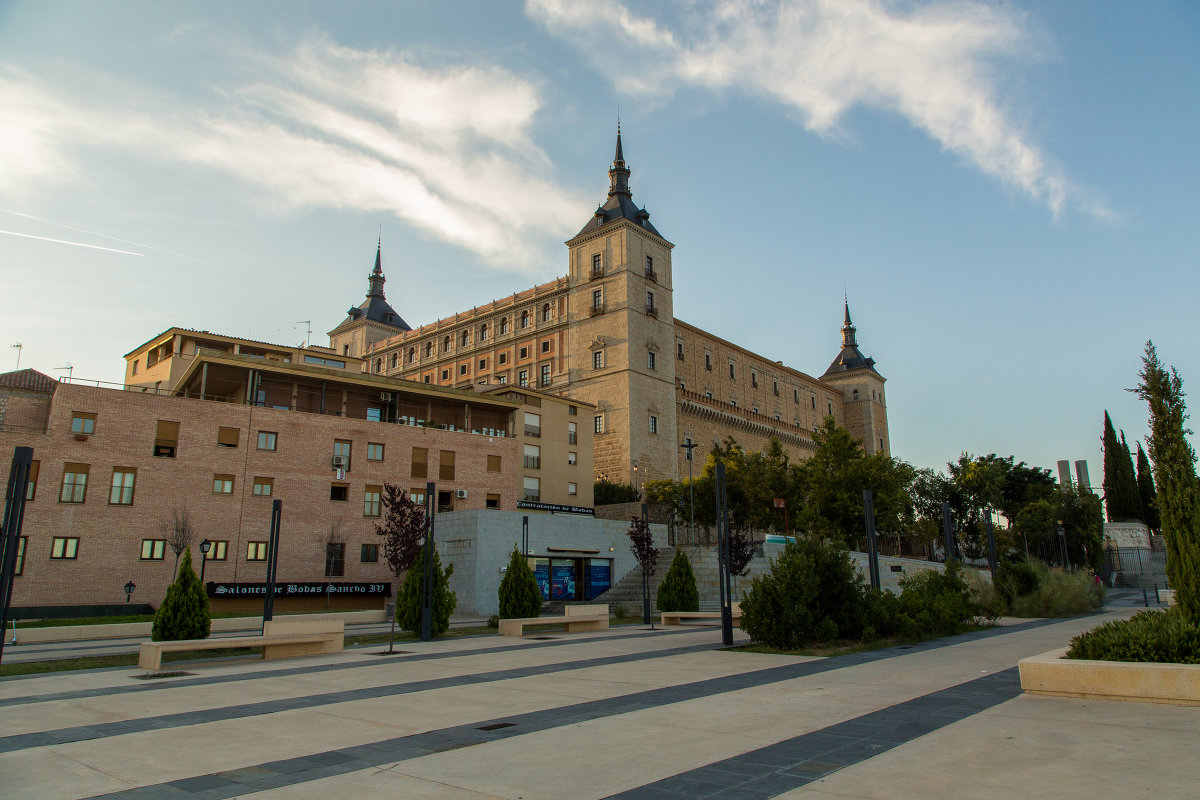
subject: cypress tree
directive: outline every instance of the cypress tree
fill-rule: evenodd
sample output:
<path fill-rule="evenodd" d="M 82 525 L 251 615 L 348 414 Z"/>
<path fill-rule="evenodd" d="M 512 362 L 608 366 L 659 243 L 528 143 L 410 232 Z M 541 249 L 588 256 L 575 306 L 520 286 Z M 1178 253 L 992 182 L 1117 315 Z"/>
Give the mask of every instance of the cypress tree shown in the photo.
<path fill-rule="evenodd" d="M 202 586 L 192 567 L 191 551 L 189 546 L 185 552 L 174 582 L 169 586 L 165 597 L 155 614 L 151 635 L 152 641 L 172 641 L 207 638 L 210 632 L 211 622 L 208 601 Z"/>
<path fill-rule="evenodd" d="M 1145 515 L 1143 508 L 1132 456 L 1123 430 L 1119 433 L 1123 454 L 1121 462 L 1121 485 L 1127 512 L 1130 519 L 1135 519 L 1144 522 Z"/>
<path fill-rule="evenodd" d="M 1148 404 L 1150 433 L 1147 443 L 1158 491 L 1158 508 L 1161 515 L 1161 529 L 1167 545 L 1167 573 L 1181 613 L 1194 623 L 1200 623 L 1200 489 L 1195 470 L 1195 453 L 1187 439 L 1186 408 L 1181 378 L 1173 367 L 1168 370 L 1159 359 L 1152 342 L 1147 342 L 1139 384 L 1134 391 Z"/>
<path fill-rule="evenodd" d="M 526 558 L 522 556 L 518 548 L 514 546 L 507 569 L 498 589 L 499 609 L 499 617 L 504 619 L 533 618 L 540 616 L 543 599 L 541 591 Z"/>
<path fill-rule="evenodd" d="M 421 631 L 422 611 L 422 587 L 424 579 L 424 547 L 417 554 L 397 597 L 396 620 L 401 629 L 416 632 Z M 433 554 L 433 588 L 431 605 L 432 635 L 439 635 L 448 629 L 450 616 L 456 607 L 456 594 L 449 589 L 449 579 L 455 567 L 451 562 L 443 571 L 438 553 L 434 547 Z"/>
<path fill-rule="evenodd" d="M 1154 531 L 1160 530 L 1161 524 L 1157 504 L 1157 494 L 1149 461 L 1140 443 L 1137 443 L 1137 482 L 1143 510 L 1143 521 Z"/>
<path fill-rule="evenodd" d="M 1139 502 L 1136 480 L 1133 476 L 1132 464 L 1128 449 L 1118 438 L 1107 410 L 1104 416 L 1103 450 L 1104 454 L 1104 495 L 1107 518 L 1109 522 L 1126 521 L 1140 519 Z"/>
<path fill-rule="evenodd" d="M 677 549 L 672 562 L 659 587 L 656 599 L 657 608 L 661 611 L 699 611 L 699 597 L 693 570 L 687 557 L 681 549 Z"/>

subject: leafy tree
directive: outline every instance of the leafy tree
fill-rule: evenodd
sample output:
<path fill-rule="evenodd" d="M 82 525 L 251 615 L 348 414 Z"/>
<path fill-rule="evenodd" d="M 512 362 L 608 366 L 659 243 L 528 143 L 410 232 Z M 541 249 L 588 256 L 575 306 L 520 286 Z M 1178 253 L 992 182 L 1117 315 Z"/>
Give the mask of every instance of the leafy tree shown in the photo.
<path fill-rule="evenodd" d="M 498 593 L 499 605 L 499 618 L 512 619 L 538 617 L 541 611 L 543 599 L 542 594 L 526 557 L 521 554 L 518 548 L 514 546 L 508 567 L 500 584 Z"/>
<path fill-rule="evenodd" d="M 1143 511 L 1143 520 L 1148 527 L 1155 531 L 1161 530 L 1161 523 L 1158 508 L 1158 501 L 1152 472 L 1149 461 L 1140 443 L 1137 444 L 1137 483 Z"/>
<path fill-rule="evenodd" d="M 633 516 L 627 534 L 631 543 L 630 549 L 642 571 L 643 581 L 643 599 L 648 598 L 649 582 L 654 574 L 659 554 L 659 550 L 653 545 L 653 538 L 648 522 L 639 516 Z"/>
<path fill-rule="evenodd" d="M 1102 442 L 1104 453 L 1104 489 L 1107 517 L 1110 522 L 1140 520 L 1142 516 L 1141 511 L 1141 504 L 1131 458 L 1123 433 L 1119 440 L 1109 415 L 1106 410 L 1104 417 L 1104 425 Z"/>
<path fill-rule="evenodd" d="M 677 549 L 671 564 L 658 590 L 656 604 L 660 611 L 699 611 L 699 597 L 694 574 L 689 561 L 682 549 Z"/>
<path fill-rule="evenodd" d="M 640 495 L 636 487 L 631 484 L 618 483 L 601 480 L 594 483 L 594 504 L 598 506 L 621 503 L 636 502 L 640 499 Z"/>
<path fill-rule="evenodd" d="M 1200 491 L 1195 468 L 1195 454 L 1187 438 L 1193 432 L 1186 427 L 1187 413 L 1181 378 L 1173 366 L 1169 369 L 1162 364 L 1152 342 L 1147 342 L 1143 359 L 1143 368 L 1139 375 L 1141 381 L 1135 391 L 1148 404 L 1150 433 L 1147 443 L 1158 492 L 1158 505 L 1161 516 L 1161 529 L 1167 544 L 1167 572 L 1181 612 L 1195 624 L 1200 622 Z"/>
<path fill-rule="evenodd" d="M 186 548 L 176 578 L 168 588 L 165 598 L 155 613 L 151 637 L 153 641 L 171 641 L 207 638 L 210 632 L 211 620 L 207 597 L 193 569 L 190 548 Z"/>
<path fill-rule="evenodd" d="M 1051 496 L 1031 503 L 1019 512 L 1015 526 L 1032 552 L 1044 561 L 1058 563 L 1060 559 L 1060 548 L 1057 535 L 1060 520 L 1067 539 L 1068 556 L 1073 566 L 1089 566 L 1097 568 L 1101 565 L 1103 554 L 1103 514 L 1099 497 L 1091 492 L 1077 487 L 1063 487 Z"/>
<path fill-rule="evenodd" d="M 384 513 L 381 523 L 375 526 L 375 534 L 384 538 L 384 556 L 390 572 L 396 577 L 398 595 L 401 577 L 412 567 L 421 547 L 426 528 L 425 509 L 413 501 L 407 492 L 390 483 L 384 483 L 381 499 Z M 393 614 L 389 643 L 389 652 L 393 652 L 396 617 Z"/>
<path fill-rule="evenodd" d="M 417 554 L 397 598 L 396 619 L 401 629 L 417 632 L 421 630 L 424 574 L 425 574 L 423 548 Z M 456 593 L 449 589 L 449 580 L 454 568 L 452 562 L 443 569 L 437 550 L 433 547 L 433 587 L 431 603 L 432 635 L 440 635 L 448 629 L 450 617 L 457 605 Z"/>

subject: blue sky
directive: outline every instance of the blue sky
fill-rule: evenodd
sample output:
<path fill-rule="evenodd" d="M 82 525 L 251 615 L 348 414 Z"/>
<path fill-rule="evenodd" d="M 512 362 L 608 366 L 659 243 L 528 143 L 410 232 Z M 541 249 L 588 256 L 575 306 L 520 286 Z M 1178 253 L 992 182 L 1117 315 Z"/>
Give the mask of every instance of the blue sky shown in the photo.
<path fill-rule="evenodd" d="M 634 195 L 675 248 L 675 315 L 816 376 L 837 353 L 843 291 L 848 293 L 861 344 L 887 379 L 894 453 L 920 466 L 942 466 L 961 452 L 1010 454 L 1039 466 L 1085 457 L 1099 483 L 1101 420 L 1106 407 L 1132 440 L 1145 435 L 1145 408 L 1130 394 L 1146 339 L 1191 382 L 1200 380 L 1195 330 L 1200 244 L 1200 8 L 1193 2 L 864 2 L 845 0 L 740 3 L 693 0 L 647 4 L 532 0 L 519 2 L 298 3 L 0 2 L 0 367 L 29 366 L 57 376 L 69 362 L 77 379 L 121 380 L 124 353 L 172 324 L 295 344 L 311 319 L 316 343 L 362 298 L 381 226 L 389 301 L 416 325 L 566 273 L 566 240 L 604 197 L 618 105 Z"/>

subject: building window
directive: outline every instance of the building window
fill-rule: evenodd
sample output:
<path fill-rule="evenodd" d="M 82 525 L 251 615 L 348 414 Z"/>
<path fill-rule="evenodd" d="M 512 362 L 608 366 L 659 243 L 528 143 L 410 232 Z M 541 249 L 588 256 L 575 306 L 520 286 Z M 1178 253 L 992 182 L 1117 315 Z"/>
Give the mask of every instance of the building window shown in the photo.
<path fill-rule="evenodd" d="M 129 505 L 133 504 L 134 487 L 136 475 L 136 470 L 132 468 L 115 467 L 113 472 L 109 500 L 109 504 L 124 505 Z"/>
<path fill-rule="evenodd" d="M 255 477 L 253 480 L 253 486 L 252 490 L 253 496 L 260 497 L 268 497 L 272 496 L 273 490 L 273 478 L 267 477 Z"/>
<path fill-rule="evenodd" d="M 652 256 L 647 255 L 645 258 L 645 276 L 651 276 L 654 274 L 653 265 L 653 260 Z"/>
<path fill-rule="evenodd" d="M 658 432 L 657 428 L 658 422 L 656 415 L 649 415 L 649 434 L 657 434 Z"/>
<path fill-rule="evenodd" d="M 651 291 L 646 291 L 646 309 L 649 314 L 655 312 L 654 293 Z"/>
<path fill-rule="evenodd" d="M 549 322 L 551 319 L 551 307 L 549 303 L 543 305 L 541 313 L 541 318 L 542 322 Z"/>
<path fill-rule="evenodd" d="M 528 445 L 524 445 L 523 458 L 523 466 L 527 469 L 540 469 L 540 446 Z"/>
<path fill-rule="evenodd" d="M 594 418 L 594 434 L 602 434 L 604 431 L 604 421 L 602 415 L 596 415 Z"/>
<path fill-rule="evenodd" d="M 267 561 L 267 554 L 268 542 L 264 541 L 251 541 L 247 543 L 247 550 L 246 561 Z"/>
<path fill-rule="evenodd" d="M 497 455 L 487 455 L 487 471 L 490 473 L 496 473 L 501 472 L 501 456 Z"/>
<path fill-rule="evenodd" d="M 234 475 L 216 474 L 213 480 L 213 493 L 224 494 L 232 494 L 234 482 Z"/>
<path fill-rule="evenodd" d="M 855 388 L 852 392 L 852 400 L 858 400 L 859 398 L 859 390 Z"/>
<path fill-rule="evenodd" d="M 686 384 L 685 382 L 681 380 L 679 385 L 679 389 L 682 390 L 686 390 Z"/>
<path fill-rule="evenodd" d="M 529 412 L 524 412 L 524 434 L 530 437 L 539 438 L 541 435 L 541 419 L 540 414 Z"/>
<path fill-rule="evenodd" d="M 141 549 L 140 560 L 164 560 L 166 539 L 143 539 L 141 542 Z"/>
<path fill-rule="evenodd" d="M 577 444 L 577 424 L 574 422 L 568 422 L 568 444 Z"/>
<path fill-rule="evenodd" d="M 330 501 L 343 502 L 348 501 L 348 485 L 341 483 L 332 483 L 330 490 Z"/>
<path fill-rule="evenodd" d="M 798 389 L 794 389 L 793 392 L 794 403 L 798 403 L 799 401 L 799 394 Z"/>
<path fill-rule="evenodd" d="M 258 438 L 257 449 L 261 450 L 272 451 L 276 451 L 277 436 L 276 432 L 258 431 Z"/>
<path fill-rule="evenodd" d="M 463 330 L 461 334 L 461 346 L 466 348 L 469 344 L 469 333 L 467 330 Z"/>
<path fill-rule="evenodd" d="M 507 373 L 497 376 L 497 380 L 500 385 L 507 385 L 508 379 Z"/>
<path fill-rule="evenodd" d="M 96 417 L 95 413 L 75 412 L 72 419 L 71 430 L 72 433 L 82 435 L 91 435 L 94 431 Z"/>
<path fill-rule="evenodd" d="M 548 338 L 541 343 L 541 353 L 549 353 L 551 350 L 551 342 Z"/>
<path fill-rule="evenodd" d="M 656 370 L 656 354 L 652 351 L 648 352 L 648 357 L 647 362 L 649 370 Z"/>
<path fill-rule="evenodd" d="M 524 329 L 529 326 L 529 312 L 526 310 L 521 312 L 520 321 L 520 328 Z"/>
<path fill-rule="evenodd" d="M 500 319 L 499 327 L 499 331 L 500 335 L 508 334 L 508 321 L 507 317 Z"/>
<path fill-rule="evenodd" d="M 325 566 L 325 577 L 339 577 L 344 575 L 345 544 L 340 542 L 327 542 L 325 546 L 326 553 Z"/>
<path fill-rule="evenodd" d="M 379 544 L 362 544 L 360 550 L 360 561 L 363 563 L 378 563 L 379 559 Z"/>
<path fill-rule="evenodd" d="M 334 440 L 333 451 L 333 465 L 338 468 L 349 470 L 351 466 L 351 455 L 352 443 L 348 440 Z"/>
<path fill-rule="evenodd" d="M 433 349 L 433 343 L 428 341 L 425 345 L 424 355 L 426 359 L 432 357 Z"/>
<path fill-rule="evenodd" d="M 593 312 L 599 312 L 603 310 L 603 295 L 601 289 L 595 289 L 592 293 L 592 305 L 591 307 Z"/>
<path fill-rule="evenodd" d="M 226 427 L 219 427 L 218 434 L 217 443 L 219 447 L 234 448 L 238 447 L 239 435 L 240 432 L 238 428 Z"/>
<path fill-rule="evenodd" d="M 757 378 L 757 374 L 755 371 L 751 371 L 752 387 L 757 388 L 758 386 Z"/>
<path fill-rule="evenodd" d="M 500 509 L 500 495 L 496 494 L 490 493 L 486 495 L 485 507 L 488 509 Z"/>
<path fill-rule="evenodd" d="M 811 397 L 811 401 L 812 409 L 815 410 L 816 408 L 816 402 L 815 395 L 814 393 Z"/>
<path fill-rule="evenodd" d="M 425 487 L 419 487 L 417 488 L 413 488 L 409 490 L 409 496 L 412 501 L 419 506 L 424 507 L 426 503 Z"/>
<path fill-rule="evenodd" d="M 366 456 L 368 461 L 384 461 L 384 445 L 381 443 L 368 443 Z"/>
<path fill-rule="evenodd" d="M 730 361 L 728 367 L 729 365 L 729 378 L 736 381 L 735 368 L 734 362 Z"/>
<path fill-rule="evenodd" d="M 449 379 L 449 369 L 443 369 L 441 373 L 441 378 L 444 382 Z"/>
<path fill-rule="evenodd" d="M 528 387 L 528 370 L 520 370 L 518 373 L 518 385 L 522 387 Z"/>
<path fill-rule="evenodd" d="M 132 374 L 137 376 L 139 368 L 138 364 L 138 360 L 135 359 L 132 363 Z"/>
<path fill-rule="evenodd" d="M 828 413 L 829 416 L 832 416 L 833 414 L 832 404 L 831 401 L 827 401 L 827 405 Z"/>
<path fill-rule="evenodd" d="M 710 400 L 714 399 L 713 398 L 713 393 L 711 389 L 706 389 L 705 394 L 706 398 Z"/>
<path fill-rule="evenodd" d="M 592 265 L 591 267 L 592 275 L 595 276 L 602 274 L 603 269 L 602 264 L 602 255 L 598 253 L 592 255 Z"/>
<path fill-rule="evenodd" d="M 576 496 L 578 493 L 577 488 L 577 484 L 573 482 L 568 482 L 567 487 L 567 491 L 569 496 Z"/>
<path fill-rule="evenodd" d="M 374 364 L 374 372 L 378 374 L 382 371 L 382 362 L 383 364 L 382 358 L 376 357 Z"/>
<path fill-rule="evenodd" d="M 488 325 L 485 323 L 480 326 L 478 338 L 479 342 L 483 342 L 487 340 L 488 332 Z"/>
<path fill-rule="evenodd" d="M 367 485 L 364 491 L 364 508 L 363 513 L 364 517 L 381 517 L 381 499 L 382 486 Z"/>
<path fill-rule="evenodd" d="M 427 478 L 427 468 L 428 450 L 425 448 L 412 447 L 411 466 L 411 471 L 410 476 L 416 478 Z"/>
<path fill-rule="evenodd" d="M 28 536 L 22 536 L 18 538 L 17 549 L 13 575 L 20 576 L 23 572 L 23 567 L 27 545 Z"/>
<path fill-rule="evenodd" d="M 416 354 L 416 347 L 410 347 L 407 353 L 407 363 L 411 364 L 415 362 Z"/>
<path fill-rule="evenodd" d="M 455 451 L 439 451 L 439 480 L 444 481 L 451 481 L 455 480 Z"/>
<path fill-rule="evenodd" d="M 498 362 L 501 366 L 507 364 L 507 352 L 503 352 L 498 355 Z"/>
<path fill-rule="evenodd" d="M 593 352 L 592 357 L 592 365 L 593 369 L 601 369 L 603 366 L 603 351 L 598 350 Z"/>
<path fill-rule="evenodd" d="M 85 503 L 87 481 L 89 472 L 89 465 L 68 463 L 64 465 L 63 481 L 60 496 L 60 501 L 66 503 Z"/>
<path fill-rule="evenodd" d="M 540 499 L 540 478 L 536 477 L 523 477 L 523 500 L 530 502 L 538 502 Z"/>
<path fill-rule="evenodd" d="M 478 363 L 478 371 L 485 371 L 487 368 L 487 363 L 486 359 L 480 359 Z"/>
<path fill-rule="evenodd" d="M 53 537 L 52 542 L 51 559 L 55 559 L 72 560 L 77 558 L 79 537 Z"/>
<path fill-rule="evenodd" d="M 568 416 L 577 416 L 578 410 L 577 406 L 570 405 L 568 408 Z"/>
<path fill-rule="evenodd" d="M 731 397 L 730 402 L 731 405 L 736 408 L 737 406 L 737 401 L 736 397 Z"/>
<path fill-rule="evenodd" d="M 685 360 L 684 347 L 684 342 L 677 342 L 677 354 L 678 360 Z"/>
<path fill-rule="evenodd" d="M 712 365 L 711 354 L 709 351 L 705 351 L 705 370 L 712 372 Z"/>
<path fill-rule="evenodd" d="M 568 451 L 568 455 L 567 460 L 568 465 L 577 465 L 577 453 L 574 451 Z"/>
<path fill-rule="evenodd" d="M 34 500 L 36 495 L 36 491 L 40 469 L 40 460 L 33 460 L 30 466 L 26 491 L 26 501 L 30 502 Z"/>
<path fill-rule="evenodd" d="M 450 351 L 452 338 L 447 334 L 443 339 L 442 348 L 442 352 L 446 353 Z"/>
<path fill-rule="evenodd" d="M 157 422 L 153 453 L 157 457 L 163 457 L 174 458 L 176 453 L 180 423 L 177 422 L 158 420 Z"/>
<path fill-rule="evenodd" d="M 468 365 L 464 363 L 459 365 L 459 375 L 462 376 L 466 375 L 468 370 Z"/>
<path fill-rule="evenodd" d="M 528 358 L 528 347 L 521 347 L 519 350 L 519 358 L 524 359 Z"/>
<path fill-rule="evenodd" d="M 548 364 L 543 364 L 540 368 L 540 385 L 544 387 L 551 385 L 551 366 Z"/>
<path fill-rule="evenodd" d="M 759 414 L 759 409 L 758 405 L 754 405 L 752 411 L 753 409 L 753 413 L 758 414 Z"/>

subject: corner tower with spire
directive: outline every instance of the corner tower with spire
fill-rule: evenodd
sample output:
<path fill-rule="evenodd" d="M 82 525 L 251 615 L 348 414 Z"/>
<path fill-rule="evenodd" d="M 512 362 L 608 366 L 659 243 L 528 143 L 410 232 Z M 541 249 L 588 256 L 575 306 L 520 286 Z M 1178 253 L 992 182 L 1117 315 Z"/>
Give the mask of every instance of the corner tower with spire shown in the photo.
<path fill-rule="evenodd" d="M 346 319 L 329 333 L 331 346 L 338 354 L 360 357 L 371 344 L 411 328 L 386 300 L 384 289 L 386 279 L 382 270 L 381 239 L 377 242 L 377 250 L 374 266 L 368 277 L 368 290 L 364 301 L 348 310 Z"/>
<path fill-rule="evenodd" d="M 885 378 L 876 370 L 874 359 L 864 355 L 857 344 L 856 329 L 852 321 L 847 298 L 844 307 L 844 320 L 841 330 L 841 349 L 821 378 L 821 382 L 836 387 L 843 393 L 844 426 L 859 440 L 868 454 L 890 451 L 884 390 Z"/>

